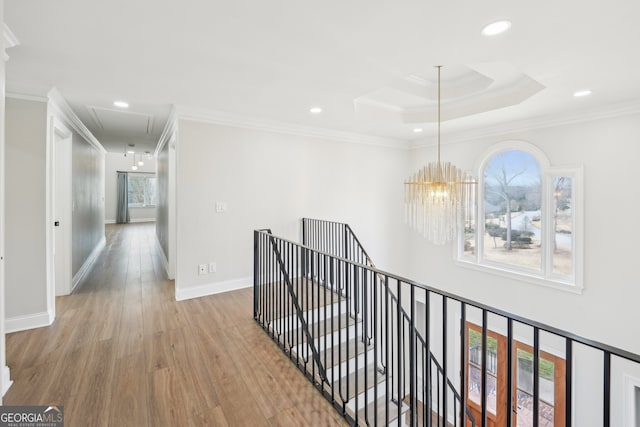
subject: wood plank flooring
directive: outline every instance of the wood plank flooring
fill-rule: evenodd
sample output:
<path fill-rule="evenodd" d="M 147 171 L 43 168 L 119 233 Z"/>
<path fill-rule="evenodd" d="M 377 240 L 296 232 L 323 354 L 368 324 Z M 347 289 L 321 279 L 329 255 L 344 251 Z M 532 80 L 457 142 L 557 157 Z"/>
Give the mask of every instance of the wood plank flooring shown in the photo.
<path fill-rule="evenodd" d="M 80 290 L 73 295 L 56 298 L 56 320 L 52 326 L 7 335 L 7 359 L 14 383 L 3 399 L 6 405 L 64 405 L 66 426 L 344 426 L 348 425 L 252 319 L 252 288 L 181 302 L 175 302 L 173 282 L 166 279 L 155 244 L 154 224 L 107 225 L 107 246 Z"/>

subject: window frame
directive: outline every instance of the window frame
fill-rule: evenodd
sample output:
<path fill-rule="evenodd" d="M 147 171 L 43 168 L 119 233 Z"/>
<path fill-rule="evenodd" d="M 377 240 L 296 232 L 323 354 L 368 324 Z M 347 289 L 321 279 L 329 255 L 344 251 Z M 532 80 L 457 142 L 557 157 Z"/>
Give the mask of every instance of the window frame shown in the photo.
<path fill-rule="evenodd" d="M 144 184 L 145 194 L 146 196 L 146 181 L 151 178 L 156 179 L 156 192 L 157 190 L 157 177 L 155 173 L 137 172 L 129 172 L 127 183 L 127 199 L 128 207 L 133 208 L 153 208 L 157 207 L 157 194 L 156 197 L 156 204 L 134 203 L 129 202 L 129 187 L 131 178 L 135 177 L 136 178 L 143 178 L 145 182 Z"/>
<path fill-rule="evenodd" d="M 473 213 L 476 228 L 474 237 L 475 253 L 472 257 L 464 254 L 465 230 L 464 218 L 461 218 L 462 224 L 454 249 L 454 260 L 457 265 L 517 280 L 580 294 L 583 290 L 583 170 L 582 166 L 574 167 L 553 167 L 542 150 L 527 142 L 521 141 L 505 141 L 491 146 L 479 159 L 475 166 L 474 171 L 478 178 L 477 191 Z M 485 219 L 484 198 L 484 171 L 491 159 L 498 154 L 513 150 L 524 151 L 532 156 L 539 163 L 541 184 L 541 214 L 543 221 L 541 232 L 541 263 L 539 271 L 515 265 L 488 260 L 484 257 Z M 560 176 L 572 177 L 572 212 L 573 218 L 572 241 L 572 274 L 564 275 L 553 272 L 552 224 L 553 178 Z"/>

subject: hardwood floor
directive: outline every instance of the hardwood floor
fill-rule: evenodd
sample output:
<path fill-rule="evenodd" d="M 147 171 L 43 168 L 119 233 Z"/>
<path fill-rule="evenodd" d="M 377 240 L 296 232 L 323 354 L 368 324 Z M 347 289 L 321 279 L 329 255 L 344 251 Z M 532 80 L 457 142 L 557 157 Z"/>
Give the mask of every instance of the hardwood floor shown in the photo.
<path fill-rule="evenodd" d="M 252 319 L 252 288 L 181 302 L 175 302 L 173 282 L 166 279 L 155 244 L 154 224 L 107 225 L 107 246 L 81 288 L 75 295 L 56 298 L 56 320 L 52 326 L 7 335 L 7 359 L 14 383 L 4 398 L 5 405 L 64 405 L 66 426 L 337 426 L 348 425 Z"/>

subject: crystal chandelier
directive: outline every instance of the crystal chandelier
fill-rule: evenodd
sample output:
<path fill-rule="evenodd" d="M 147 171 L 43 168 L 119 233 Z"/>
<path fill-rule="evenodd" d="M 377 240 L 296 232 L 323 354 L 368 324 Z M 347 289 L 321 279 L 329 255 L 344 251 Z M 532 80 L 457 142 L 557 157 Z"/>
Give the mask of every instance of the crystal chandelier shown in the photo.
<path fill-rule="evenodd" d="M 413 228 L 435 244 L 443 244 L 455 238 L 462 223 L 463 214 L 466 204 L 475 200 L 476 181 L 470 176 L 450 163 L 441 161 L 441 66 L 436 66 L 438 71 L 437 116 L 437 162 L 431 162 L 410 176 L 405 183 L 405 214 L 407 223 Z"/>

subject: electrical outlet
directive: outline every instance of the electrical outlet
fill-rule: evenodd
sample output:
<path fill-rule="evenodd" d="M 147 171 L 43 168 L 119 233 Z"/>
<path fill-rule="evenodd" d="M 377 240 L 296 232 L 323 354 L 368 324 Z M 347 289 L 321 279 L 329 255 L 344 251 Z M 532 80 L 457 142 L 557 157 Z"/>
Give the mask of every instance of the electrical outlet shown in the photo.
<path fill-rule="evenodd" d="M 217 266 L 215 262 L 211 262 L 210 264 L 209 262 L 209 273 L 216 273 L 217 269 Z"/>
<path fill-rule="evenodd" d="M 208 268 L 207 264 L 199 264 L 198 269 L 199 275 L 209 274 L 208 273 Z"/>

